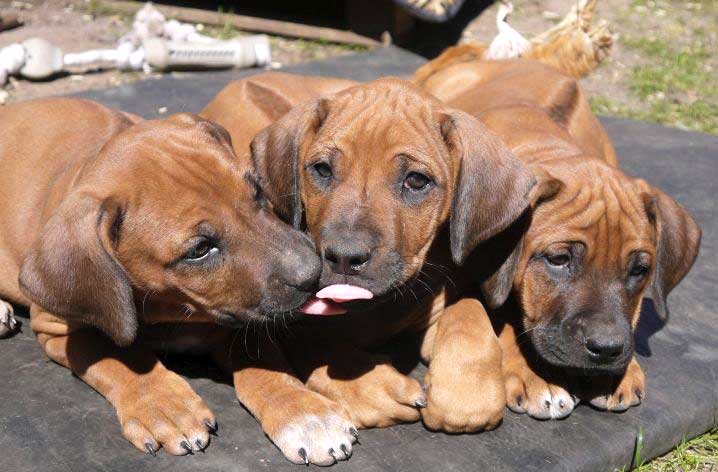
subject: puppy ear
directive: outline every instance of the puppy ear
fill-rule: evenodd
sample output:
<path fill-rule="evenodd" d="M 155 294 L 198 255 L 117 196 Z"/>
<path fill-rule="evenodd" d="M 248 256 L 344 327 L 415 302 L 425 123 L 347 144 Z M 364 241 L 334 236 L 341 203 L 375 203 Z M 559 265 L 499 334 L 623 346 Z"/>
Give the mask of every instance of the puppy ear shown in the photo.
<path fill-rule="evenodd" d="M 451 154 L 461 163 L 452 205 L 450 224 L 451 254 L 455 264 L 462 264 L 470 253 L 479 243 L 504 230 L 529 207 L 529 192 L 536 182 L 529 171 L 488 128 L 471 116 L 461 111 L 453 111 L 442 116 L 440 120 L 441 132 Z"/>
<path fill-rule="evenodd" d="M 292 223 L 295 228 L 301 228 L 303 210 L 300 191 L 300 167 L 299 158 L 304 144 L 309 142 L 319 129 L 328 112 L 328 100 L 320 99 L 294 108 L 280 119 L 257 134 L 251 144 L 251 156 L 262 189 L 280 217 Z"/>
<path fill-rule="evenodd" d="M 488 254 L 488 264 L 482 263 L 489 270 L 489 275 L 481 278 L 481 290 L 487 304 L 490 308 L 495 309 L 503 305 L 510 294 L 517 268 L 521 258 L 524 237 L 530 226 L 533 211 L 527 211 L 516 221 L 500 234 L 492 238 L 487 243 L 489 247 L 484 253 Z M 531 168 L 534 172 L 537 183 L 530 191 L 529 198 L 531 210 L 535 209 L 540 203 L 552 199 L 563 187 L 563 183 L 543 170 Z"/>
<path fill-rule="evenodd" d="M 24 261 L 20 271 L 19 282 L 23 291 L 32 301 L 52 313 L 68 319 L 99 328 L 117 344 L 122 346 L 131 344 L 136 336 L 138 324 L 131 286 L 127 276 L 114 255 L 124 214 L 120 206 L 110 201 L 102 202 L 95 197 L 78 192 L 63 202 L 48 221 Z"/>
<path fill-rule="evenodd" d="M 643 195 L 646 212 L 650 221 L 656 226 L 656 255 L 655 268 L 651 286 L 651 295 L 656 311 L 665 321 L 668 317 L 667 297 L 670 292 L 682 280 L 692 267 L 698 254 L 702 232 L 695 220 L 684 208 L 659 189 L 647 185 L 650 190 Z"/>

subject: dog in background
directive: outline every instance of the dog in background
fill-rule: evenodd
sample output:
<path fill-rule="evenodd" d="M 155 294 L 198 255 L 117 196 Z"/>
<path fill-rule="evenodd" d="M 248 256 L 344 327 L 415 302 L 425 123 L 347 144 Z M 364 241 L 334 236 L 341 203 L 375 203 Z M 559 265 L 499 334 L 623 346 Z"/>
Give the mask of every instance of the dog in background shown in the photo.
<path fill-rule="evenodd" d="M 699 251 L 701 230 L 689 213 L 665 193 L 643 180 L 630 177 L 619 170 L 615 151 L 603 128 L 593 114 L 578 83 L 549 66 L 528 60 L 475 61 L 429 63 L 422 68 L 421 86 L 448 104 L 475 116 L 504 141 L 512 152 L 532 170 L 538 182 L 532 193 L 532 211 L 530 222 L 507 232 L 508 249 L 502 252 L 506 259 L 498 272 L 484 279 L 481 287 L 488 305 L 496 310 L 494 316 L 502 349 L 508 408 L 541 419 L 562 418 L 570 414 L 581 397 L 602 410 L 621 411 L 639 404 L 645 395 L 644 375 L 634 356 L 633 332 L 638 321 L 644 295 L 650 295 L 659 315 L 667 316 L 666 297 L 689 271 Z M 512 294 L 508 303 L 502 304 L 508 293 Z M 450 48 L 443 56 L 453 56 Z"/>

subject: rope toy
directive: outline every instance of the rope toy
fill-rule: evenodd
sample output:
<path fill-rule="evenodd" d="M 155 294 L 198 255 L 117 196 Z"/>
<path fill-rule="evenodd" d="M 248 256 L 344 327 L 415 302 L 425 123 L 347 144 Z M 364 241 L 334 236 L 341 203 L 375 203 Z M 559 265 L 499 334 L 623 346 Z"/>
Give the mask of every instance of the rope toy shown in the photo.
<path fill-rule="evenodd" d="M 4 85 L 10 76 L 15 75 L 30 79 L 44 79 L 71 67 L 150 71 L 183 68 L 219 68 L 265 66 L 271 62 L 271 51 L 268 39 L 264 34 L 223 41 L 200 34 L 194 25 L 167 19 L 149 2 L 135 14 L 132 30 L 120 39 L 115 49 L 102 49 L 66 54 L 58 47 L 41 38 L 32 38 L 20 43 L 15 43 L 0 49 L 0 86 Z"/>

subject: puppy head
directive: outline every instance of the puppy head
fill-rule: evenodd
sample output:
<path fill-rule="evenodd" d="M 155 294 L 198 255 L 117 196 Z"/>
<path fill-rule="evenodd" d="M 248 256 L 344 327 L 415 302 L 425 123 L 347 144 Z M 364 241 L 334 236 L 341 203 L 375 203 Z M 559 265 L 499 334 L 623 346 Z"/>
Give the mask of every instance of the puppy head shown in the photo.
<path fill-rule="evenodd" d="M 476 120 L 465 113 L 449 109 L 407 82 L 396 79 L 383 79 L 354 87 L 296 108 L 257 135 L 252 144 L 252 155 L 263 187 L 278 213 L 298 227 L 305 225 L 324 261 L 320 285 L 349 284 L 369 290 L 375 297 L 386 294 L 417 274 L 436 235 L 445 223 L 449 223 L 453 259 L 459 264 L 480 241 L 501 230 L 526 209 L 533 177 L 495 136 Z"/>
<path fill-rule="evenodd" d="M 128 344 L 134 339 L 138 325 L 134 296 L 145 294 L 204 313 L 221 323 L 260 318 L 296 308 L 305 301 L 313 290 L 320 271 L 319 262 L 309 238 L 277 219 L 265 207 L 262 197 L 247 171 L 234 156 L 228 135 L 219 126 L 184 113 L 162 120 L 141 122 L 114 136 L 101 150 L 95 160 L 86 166 L 75 187 L 50 218 L 23 264 L 20 277 L 21 286 L 33 301 L 53 313 L 98 327 L 119 344 Z"/>
<path fill-rule="evenodd" d="M 637 323 L 643 295 L 650 294 L 660 315 L 666 316 L 666 296 L 689 271 L 698 253 L 701 231 L 691 216 L 679 205 L 664 193 L 641 180 L 630 178 L 617 169 L 595 160 L 576 161 L 570 165 L 547 166 L 537 172 L 539 181 L 532 196 L 536 202 L 530 226 L 525 236 L 520 257 L 516 257 L 512 268 L 503 267 L 504 275 L 511 278 L 523 312 L 523 326 L 540 356 L 553 365 L 596 371 L 622 372 L 633 355 L 633 330 Z M 491 283 L 483 287 L 490 295 Z"/>

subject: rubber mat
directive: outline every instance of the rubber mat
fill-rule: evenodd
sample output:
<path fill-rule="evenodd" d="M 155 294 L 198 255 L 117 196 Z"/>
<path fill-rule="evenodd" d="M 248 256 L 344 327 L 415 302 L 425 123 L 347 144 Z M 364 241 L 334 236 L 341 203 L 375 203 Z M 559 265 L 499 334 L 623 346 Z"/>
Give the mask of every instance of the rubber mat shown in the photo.
<path fill-rule="evenodd" d="M 621 414 L 599 412 L 582 405 L 565 421 L 542 422 L 508 412 L 501 427 L 492 432 L 474 435 L 449 435 L 427 432 L 419 423 L 363 432 L 351 460 L 334 466 L 337 470 L 369 472 L 411 470 L 464 471 L 536 470 L 609 471 L 630 465 L 639 431 L 643 432 L 641 457 L 647 459 L 672 449 L 683 437 L 692 437 L 714 426 L 718 410 L 718 246 L 718 185 L 718 137 L 686 132 L 627 120 L 602 119 L 614 141 L 624 169 L 661 187 L 693 212 L 704 229 L 702 249 L 695 268 L 670 296 L 671 321 L 664 327 L 647 302 L 637 338 L 639 361 L 647 374 L 647 396 L 643 405 Z M 155 458 L 137 451 L 123 439 L 114 411 L 102 397 L 43 355 L 28 326 L 26 314 L 20 313 L 24 332 L 0 344 L 0 471 L 99 471 L 103 470 L 162 471 L 228 470 L 238 471 L 299 469 L 285 460 L 266 438 L 256 421 L 238 403 L 231 388 L 202 360 L 169 360 L 186 377 L 219 418 L 220 430 L 205 453 L 179 458 L 162 453 Z M 257 72 L 230 72 L 175 75 L 81 95 L 147 117 L 155 117 L 163 107 L 167 112 L 198 111 L 230 80 Z M 392 47 L 378 51 L 285 68 L 296 73 L 331 75 L 363 80 L 388 75 L 409 75 L 424 59 Z"/>

